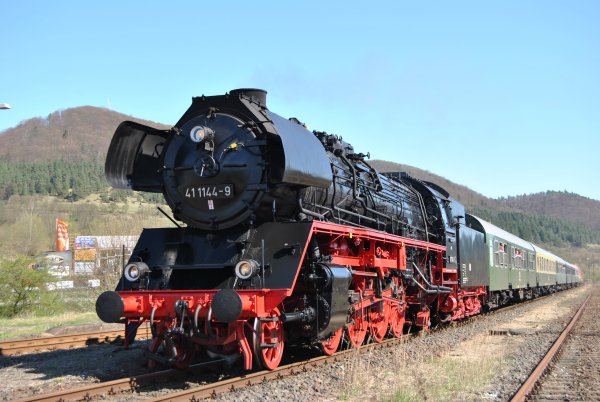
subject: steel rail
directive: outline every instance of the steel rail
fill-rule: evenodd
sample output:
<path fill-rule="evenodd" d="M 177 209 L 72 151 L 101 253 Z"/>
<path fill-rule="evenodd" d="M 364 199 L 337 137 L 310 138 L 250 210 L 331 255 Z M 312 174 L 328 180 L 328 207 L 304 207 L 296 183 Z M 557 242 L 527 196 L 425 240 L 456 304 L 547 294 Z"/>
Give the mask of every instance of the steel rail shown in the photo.
<path fill-rule="evenodd" d="M 33 396 L 18 400 L 15 402 L 45 402 L 86 400 L 99 395 L 114 395 L 126 392 L 130 392 L 142 385 L 157 383 L 161 382 L 182 374 L 184 372 L 177 370 L 172 369 L 151 373 L 133 377 L 119 379 L 90 385 L 76 388 L 69 390 L 64 390 L 43 394 Z"/>
<path fill-rule="evenodd" d="M 135 391 L 144 386 L 159 384 L 187 376 L 191 373 L 197 372 L 213 365 L 225 363 L 224 359 L 206 363 L 202 363 L 191 366 L 186 370 L 171 369 L 84 386 L 68 390 L 64 390 L 32 396 L 15 401 L 18 402 L 52 402 L 65 401 L 88 400 L 96 396 L 105 395 L 112 396 L 122 393 Z M 288 375 L 292 375 L 341 358 L 350 353 L 380 347 L 391 346 L 402 341 L 406 337 L 389 339 L 379 344 L 367 344 L 358 349 L 350 349 L 339 352 L 332 356 L 321 356 L 302 362 L 289 364 L 272 371 L 262 371 L 216 382 L 203 386 L 192 388 L 188 390 L 162 396 L 160 400 L 172 400 L 175 395 L 204 387 L 208 389 L 203 395 L 215 395 L 222 392 L 228 392 L 239 387 L 255 384 L 272 379 L 278 379 Z"/>
<path fill-rule="evenodd" d="M 266 370 L 237 377 L 213 383 L 199 386 L 160 396 L 147 400 L 152 402 L 173 401 L 195 401 L 200 399 L 213 398 L 219 394 L 229 392 L 271 380 L 275 380 L 307 371 L 313 368 L 330 363 L 339 361 L 348 357 L 352 354 L 363 353 L 376 349 L 386 348 L 404 342 L 407 337 L 403 337 L 387 339 L 380 343 L 373 343 L 367 344 L 355 349 L 348 349 L 338 352 L 331 356 L 319 356 L 305 361 L 287 364 L 279 367 L 273 371 Z"/>
<path fill-rule="evenodd" d="M 514 402 L 520 402 L 525 401 L 528 397 L 535 389 L 547 370 L 549 365 L 556 357 L 565 343 L 569 335 L 577 323 L 592 295 L 588 295 L 568 324 L 554 343 L 529 376 L 509 401 Z"/>
<path fill-rule="evenodd" d="M 110 331 L 101 331 L 46 337 L 4 341 L 0 341 L 0 355 L 7 356 L 18 355 L 50 350 L 75 348 L 114 342 L 124 338 L 124 330 L 112 330 Z M 135 339 L 145 339 L 147 335 L 140 333 Z"/>
<path fill-rule="evenodd" d="M 124 378 L 93 384 L 68 390 L 64 390 L 43 394 L 36 395 L 17 400 L 14 402 L 49 402 L 89 400 L 93 397 L 103 395 L 113 396 L 121 393 L 132 392 L 143 386 L 155 385 L 166 382 L 179 379 L 193 374 L 212 366 L 225 363 L 225 360 L 220 359 L 206 363 L 201 363 L 191 366 L 187 370 L 170 369 Z"/>

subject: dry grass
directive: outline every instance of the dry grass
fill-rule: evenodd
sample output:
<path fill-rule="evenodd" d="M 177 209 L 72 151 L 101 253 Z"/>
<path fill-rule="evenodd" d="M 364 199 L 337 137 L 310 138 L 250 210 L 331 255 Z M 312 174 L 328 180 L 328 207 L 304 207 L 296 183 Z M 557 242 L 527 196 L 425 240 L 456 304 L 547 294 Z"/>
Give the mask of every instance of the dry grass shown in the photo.
<path fill-rule="evenodd" d="M 371 354 L 363 356 L 356 354 L 349 360 L 345 376 L 345 384 L 351 384 L 340 393 L 339 399 L 354 401 L 369 399 L 398 402 L 464 400 L 478 400 L 482 398 L 478 392 L 493 378 L 502 365 L 502 359 L 495 351 L 489 350 L 485 343 L 479 343 L 467 353 L 440 353 L 429 349 L 431 347 L 416 339 L 416 341 L 397 347 L 390 351 L 390 366 L 382 368 Z M 479 357 L 474 360 L 473 355 Z"/>

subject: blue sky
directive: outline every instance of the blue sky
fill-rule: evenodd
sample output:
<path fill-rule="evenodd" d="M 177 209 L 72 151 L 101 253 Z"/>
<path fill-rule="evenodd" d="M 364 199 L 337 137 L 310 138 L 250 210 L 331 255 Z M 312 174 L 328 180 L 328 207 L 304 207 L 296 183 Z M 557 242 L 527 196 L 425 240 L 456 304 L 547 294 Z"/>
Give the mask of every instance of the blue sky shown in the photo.
<path fill-rule="evenodd" d="M 376 158 L 412 165 L 436 173 L 493 198 L 549 190 L 568 190 L 600 201 L 600 1 L 469 1 L 391 2 L 307 1 L 302 2 L 102 1 L 5 1 L 0 2 L 0 102 L 10 103 L 13 109 L 0 111 L 0 131 L 31 117 L 44 116 L 59 109 L 84 105 L 108 107 L 118 112 L 173 125 L 189 105 L 192 96 L 221 94 L 238 87 L 258 87 L 268 90 L 268 108 L 284 117 L 298 117 L 312 128 L 341 135 L 359 150 Z"/>

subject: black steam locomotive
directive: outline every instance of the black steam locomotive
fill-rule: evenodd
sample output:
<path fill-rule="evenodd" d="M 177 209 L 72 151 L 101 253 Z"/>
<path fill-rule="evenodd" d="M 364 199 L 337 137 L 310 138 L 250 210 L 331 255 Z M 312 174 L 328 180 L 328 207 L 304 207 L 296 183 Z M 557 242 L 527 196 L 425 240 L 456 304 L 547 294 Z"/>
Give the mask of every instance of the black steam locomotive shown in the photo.
<path fill-rule="evenodd" d="M 471 246 L 482 239 L 484 234 L 459 224 L 465 216 L 464 208 L 441 188 L 399 173 L 379 174 L 365 160 L 365 156 L 337 136 L 309 130 L 298 119 L 286 119 L 266 109 L 266 91 L 240 88 L 222 96 L 199 96 L 171 130 L 159 130 L 132 122 L 121 123 L 112 140 L 106 162 L 106 177 L 114 187 L 162 193 L 172 211 L 174 228 L 144 229 L 115 292 L 104 292 L 97 301 L 97 314 L 106 322 L 125 322 L 129 332 L 142 322 L 149 321 L 154 335 L 149 353 L 151 360 L 186 368 L 194 358 L 221 355 L 241 355 L 248 370 L 255 364 L 273 370 L 281 361 L 285 343 L 319 346 L 328 355 L 335 352 L 344 338 L 350 346 L 359 347 L 368 333 L 379 342 L 389 333 L 400 337 L 405 325 L 427 329 L 432 320 L 458 319 L 480 312 L 488 291 L 484 279 L 461 284 L 466 275 L 459 276 L 459 267 L 479 263 L 478 253 L 459 253 L 458 243 Z"/>

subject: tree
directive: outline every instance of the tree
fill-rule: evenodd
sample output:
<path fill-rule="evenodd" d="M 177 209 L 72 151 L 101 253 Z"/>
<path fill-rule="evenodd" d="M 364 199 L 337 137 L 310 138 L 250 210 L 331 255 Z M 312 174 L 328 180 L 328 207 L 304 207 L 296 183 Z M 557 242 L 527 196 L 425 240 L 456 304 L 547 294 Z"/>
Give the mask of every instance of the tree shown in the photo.
<path fill-rule="evenodd" d="M 0 316 L 7 317 L 13 317 L 25 311 L 29 311 L 49 313 L 56 310 L 58 306 L 58 301 L 50 296 L 46 286 L 49 283 L 55 281 L 54 277 L 48 273 L 46 269 L 33 269 L 33 259 L 20 256 L 12 260 L 4 260 L 0 262 L 0 277 L 4 279 L 0 283 Z"/>

